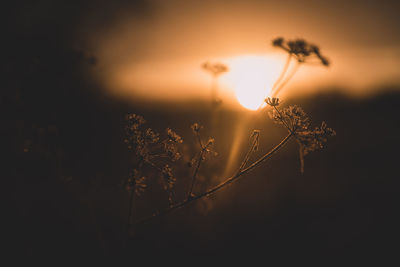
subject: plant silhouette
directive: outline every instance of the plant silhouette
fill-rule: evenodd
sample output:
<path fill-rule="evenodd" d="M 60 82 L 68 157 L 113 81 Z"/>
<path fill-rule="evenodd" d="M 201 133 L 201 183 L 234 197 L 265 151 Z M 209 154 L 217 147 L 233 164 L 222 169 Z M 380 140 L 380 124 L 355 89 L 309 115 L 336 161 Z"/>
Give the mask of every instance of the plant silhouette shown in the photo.
<path fill-rule="evenodd" d="M 229 67 L 224 64 L 220 63 L 214 63 L 206 62 L 202 64 L 202 68 L 207 72 L 211 74 L 212 78 L 211 85 L 211 101 L 212 107 L 216 107 L 220 105 L 222 101 L 219 97 L 218 94 L 218 79 L 220 75 L 229 71 Z"/>
<path fill-rule="evenodd" d="M 179 148 L 183 141 L 179 135 L 170 129 L 166 128 L 166 137 L 162 138 L 150 128 L 144 128 L 144 118 L 135 114 L 127 114 L 126 137 L 125 141 L 135 157 L 133 171 L 126 183 L 126 188 L 130 193 L 130 202 L 128 216 L 128 230 L 131 230 L 134 225 L 145 222 L 159 216 L 165 215 L 175 210 L 186 206 L 190 203 L 216 193 L 244 176 L 269 159 L 282 148 L 292 139 L 296 140 L 299 149 L 300 171 L 304 173 L 304 157 L 313 151 L 323 148 L 329 137 L 336 135 L 334 130 L 328 127 L 324 121 L 320 126 L 312 127 L 310 117 L 297 105 L 282 107 L 280 99 L 276 97 L 282 89 L 293 76 L 301 64 L 309 63 L 313 64 L 318 63 L 328 67 L 329 62 L 320 52 L 319 48 L 301 39 L 286 41 L 282 38 L 277 38 L 272 41 L 273 46 L 280 48 L 288 53 L 288 58 L 280 76 L 275 83 L 271 92 L 271 96 L 264 100 L 264 106 L 258 111 L 267 110 L 272 121 L 282 126 L 287 130 L 287 135 L 267 152 L 254 161 L 250 161 L 252 154 L 259 149 L 260 130 L 254 130 L 251 135 L 251 141 L 246 153 L 234 174 L 223 179 L 221 183 L 202 192 L 194 193 L 194 187 L 198 180 L 198 175 L 205 164 L 206 158 L 215 153 L 213 147 L 215 142 L 214 138 L 203 139 L 201 135 L 203 127 L 198 123 L 194 123 L 191 128 L 200 149 L 187 165 L 192 169 L 192 177 L 184 199 L 176 201 L 173 197 L 176 179 L 171 163 L 178 161 L 182 157 Z M 157 177 L 168 195 L 168 205 L 166 209 L 155 212 L 150 216 L 136 219 L 132 218 L 135 195 L 139 196 L 147 190 L 146 177 Z M 222 64 L 215 64 L 205 63 L 202 67 L 213 75 L 212 98 L 213 103 L 217 100 L 216 92 L 217 88 L 216 83 L 218 76 L 227 71 L 228 67 Z M 288 73 L 289 67 L 293 60 L 296 64 L 290 73 Z"/>

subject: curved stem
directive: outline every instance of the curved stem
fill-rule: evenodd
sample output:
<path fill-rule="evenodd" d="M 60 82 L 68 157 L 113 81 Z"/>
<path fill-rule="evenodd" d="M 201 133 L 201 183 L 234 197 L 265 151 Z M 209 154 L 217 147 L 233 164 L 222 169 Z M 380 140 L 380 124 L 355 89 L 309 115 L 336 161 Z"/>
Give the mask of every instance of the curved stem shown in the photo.
<path fill-rule="evenodd" d="M 284 86 L 289 82 L 292 77 L 293 79 L 293 77 L 297 71 L 300 65 L 298 62 L 297 63 L 294 67 L 291 72 L 286 78 L 275 91 L 272 95 L 272 97 L 276 97 L 277 95 Z"/>
<path fill-rule="evenodd" d="M 270 95 L 272 96 L 276 95 L 274 92 L 279 83 L 280 83 L 286 74 L 289 68 L 291 61 L 292 55 L 290 52 L 289 54 L 286 61 L 284 66 L 280 74 L 280 75 L 274 83 L 270 91 Z M 259 111 L 264 105 L 265 103 L 264 99 L 258 108 Z M 282 86 L 278 87 L 281 88 Z"/>
<path fill-rule="evenodd" d="M 292 54 L 289 53 L 289 54 L 283 69 L 282 70 L 280 75 L 273 85 L 271 89 L 271 92 L 273 92 L 277 86 L 281 81 L 285 75 L 289 67 L 291 60 Z"/>
<path fill-rule="evenodd" d="M 183 207 L 194 201 L 210 195 L 220 190 L 233 182 L 237 180 L 244 174 L 245 174 L 253 169 L 261 163 L 270 158 L 272 154 L 273 154 L 285 145 L 293 135 L 292 133 L 289 133 L 282 141 L 267 153 L 265 154 L 246 168 L 242 170 L 233 176 L 227 179 L 223 182 L 207 191 L 201 194 L 185 200 L 172 206 L 164 211 L 155 213 L 148 217 L 140 220 L 136 223 L 142 223 L 150 220 L 156 217 L 165 215 L 175 210 Z"/>
<path fill-rule="evenodd" d="M 241 175 L 251 170 L 264 161 L 270 158 L 270 156 L 278 150 L 287 143 L 287 142 L 293 135 L 293 133 L 289 133 L 282 141 L 267 153 L 260 158 L 249 166 L 241 171 L 238 175 L 240 176 Z"/>
<path fill-rule="evenodd" d="M 251 153 L 254 149 L 254 148 L 258 142 L 258 137 L 253 134 L 254 135 L 252 135 L 254 139 L 252 144 L 249 148 L 237 172 L 238 173 L 245 167 L 250 158 Z"/>

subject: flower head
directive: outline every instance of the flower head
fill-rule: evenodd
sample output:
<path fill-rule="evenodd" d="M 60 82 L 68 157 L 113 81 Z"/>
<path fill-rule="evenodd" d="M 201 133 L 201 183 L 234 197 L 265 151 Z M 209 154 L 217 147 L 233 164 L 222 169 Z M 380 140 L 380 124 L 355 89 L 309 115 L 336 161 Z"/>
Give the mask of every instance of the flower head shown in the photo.
<path fill-rule="evenodd" d="M 208 72 L 210 72 L 212 75 L 217 76 L 221 74 L 229 71 L 229 69 L 227 65 L 220 63 L 215 63 L 213 64 L 208 62 L 204 62 L 206 63 L 203 63 L 202 68 Z"/>
<path fill-rule="evenodd" d="M 275 107 L 273 106 L 278 106 L 279 104 L 279 98 L 273 98 L 275 97 L 271 98 L 269 97 L 265 99 L 265 102 L 269 105 Z"/>
<path fill-rule="evenodd" d="M 282 48 L 291 55 L 295 57 L 299 63 L 306 63 L 310 62 L 311 58 L 317 59 L 321 64 L 325 66 L 329 66 L 329 61 L 326 57 L 322 56 L 319 47 L 313 44 L 309 43 L 303 39 L 286 40 L 281 37 L 272 40 L 273 46 Z"/>
<path fill-rule="evenodd" d="M 182 143 L 183 141 L 183 139 L 175 132 L 171 129 L 169 128 L 167 128 L 166 131 L 168 137 L 170 141 L 177 143 Z"/>
<path fill-rule="evenodd" d="M 283 45 L 284 39 L 282 37 L 278 37 L 276 38 L 272 41 L 272 45 L 275 46 L 280 47 Z"/>

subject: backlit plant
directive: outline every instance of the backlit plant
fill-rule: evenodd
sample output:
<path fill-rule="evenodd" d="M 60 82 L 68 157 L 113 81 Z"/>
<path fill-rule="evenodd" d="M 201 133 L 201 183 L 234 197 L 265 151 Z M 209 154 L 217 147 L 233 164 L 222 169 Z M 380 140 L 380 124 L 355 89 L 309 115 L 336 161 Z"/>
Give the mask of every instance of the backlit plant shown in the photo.
<path fill-rule="evenodd" d="M 212 76 L 211 91 L 211 102 L 213 107 L 219 106 L 218 105 L 222 102 L 218 95 L 218 79 L 220 75 L 229 71 L 229 67 L 224 64 L 220 63 L 214 63 L 206 62 L 202 64 L 202 68 Z"/>
<path fill-rule="evenodd" d="M 295 139 L 299 146 L 300 171 L 304 173 L 304 156 L 324 146 L 328 138 L 335 135 L 335 131 L 328 127 L 324 121 L 320 126 L 312 127 L 310 119 L 301 107 L 295 105 L 281 108 L 281 103 L 277 96 L 283 87 L 293 76 L 301 64 L 310 63 L 318 63 L 328 67 L 329 62 L 320 52 L 319 48 L 301 39 L 286 41 L 282 38 L 277 38 L 272 41 L 273 46 L 280 48 L 288 53 L 288 59 L 279 77 L 272 88 L 271 96 L 264 100 L 266 106 L 262 109 L 268 109 L 270 117 L 274 122 L 285 127 L 288 133 L 281 141 L 266 153 L 254 161 L 250 161 L 251 156 L 259 147 L 260 130 L 254 130 L 251 136 L 251 142 L 248 149 L 236 171 L 232 176 L 223 179 L 221 183 L 200 193 L 195 193 L 193 189 L 198 181 L 197 177 L 208 156 L 215 154 L 213 147 L 215 140 L 210 138 L 204 140 L 201 135 L 202 126 L 195 122 L 191 127 L 192 131 L 198 143 L 199 150 L 186 165 L 192 169 L 190 185 L 183 199 L 179 200 L 173 199 L 174 187 L 176 180 L 172 164 L 181 158 L 181 152 L 179 152 L 179 146 L 183 141 L 179 135 L 170 129 L 166 129 L 165 137 L 161 139 L 161 135 L 144 126 L 145 121 L 141 116 L 134 114 L 127 115 L 126 136 L 125 142 L 134 155 L 134 166 L 131 176 L 127 179 L 126 188 L 130 193 L 130 199 L 128 219 L 128 228 L 137 223 L 143 222 L 185 206 L 192 202 L 215 193 L 242 177 L 261 164 L 269 159 L 291 139 Z M 146 192 L 148 177 L 158 177 L 168 195 L 168 208 L 155 212 L 150 217 L 132 219 L 134 196 Z M 229 70 L 226 66 L 221 64 L 213 64 L 206 63 L 202 66 L 215 77 Z M 295 66 L 289 74 L 287 72 L 292 61 L 295 61 Z"/>

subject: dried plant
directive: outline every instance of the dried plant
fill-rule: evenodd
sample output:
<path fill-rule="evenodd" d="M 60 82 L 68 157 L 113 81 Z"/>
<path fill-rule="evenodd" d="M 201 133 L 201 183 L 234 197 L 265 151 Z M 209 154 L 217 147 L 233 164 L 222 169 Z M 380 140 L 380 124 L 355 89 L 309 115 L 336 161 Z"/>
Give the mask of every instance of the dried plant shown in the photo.
<path fill-rule="evenodd" d="M 324 56 L 322 55 L 318 46 L 309 43 L 302 39 L 286 40 L 282 37 L 278 37 L 272 41 L 272 45 L 282 49 L 288 53 L 288 56 L 284 67 L 279 78 L 275 82 L 272 88 L 271 93 L 271 97 L 276 97 L 282 89 L 295 74 L 299 70 L 300 65 L 305 64 L 321 64 L 324 66 L 328 67 L 330 64 L 329 60 Z M 294 65 L 289 73 L 290 65 L 294 64 Z"/>
<path fill-rule="evenodd" d="M 127 123 L 125 128 L 126 134 L 125 142 L 127 146 L 134 154 L 133 163 L 134 167 L 131 174 L 125 183 L 125 187 L 130 193 L 128 219 L 128 230 L 131 225 L 134 196 L 143 193 L 147 187 L 146 182 L 148 176 L 152 176 L 156 173 L 164 189 L 168 194 L 168 201 L 172 204 L 173 200 L 174 186 L 176 181 L 171 164 L 180 159 L 181 155 L 178 150 L 178 145 L 184 142 L 179 135 L 169 128 L 166 128 L 165 137 L 161 138 L 159 133 L 154 132 L 151 128 L 144 128 L 145 121 L 142 116 L 134 114 L 130 114 L 126 116 Z"/>
<path fill-rule="evenodd" d="M 144 120 L 142 116 L 132 114 L 127 116 L 127 137 L 125 141 L 130 149 L 135 153 L 135 167 L 132 174 L 128 180 L 127 189 L 131 194 L 130 203 L 133 203 L 133 196 L 142 194 L 147 188 L 146 183 L 145 166 L 150 167 L 150 171 L 160 173 L 164 183 L 164 189 L 169 193 L 169 208 L 154 213 L 149 217 L 138 219 L 136 223 L 143 222 L 185 206 L 192 202 L 215 193 L 237 180 L 270 158 L 276 152 L 287 144 L 290 139 L 295 139 L 299 146 L 300 164 L 300 171 L 304 173 L 304 156 L 315 150 L 323 148 L 328 138 L 335 135 L 335 131 L 327 127 L 326 123 L 322 122 L 321 126 L 312 128 L 310 119 L 301 107 L 295 106 L 281 107 L 281 102 L 276 96 L 282 88 L 293 75 L 293 73 L 285 78 L 290 62 L 294 59 L 299 64 L 309 63 L 312 58 L 319 60 L 322 65 L 328 66 L 328 60 L 320 54 L 319 48 L 300 39 L 292 41 L 286 41 L 282 38 L 273 39 L 273 45 L 281 48 L 289 53 L 288 60 L 272 91 L 272 97 L 268 97 L 264 101 L 266 105 L 265 109 L 269 109 L 270 118 L 276 123 L 286 128 L 288 133 L 280 142 L 259 158 L 251 162 L 251 156 L 259 147 L 260 130 L 254 130 L 251 135 L 251 143 L 236 172 L 230 177 L 223 179 L 221 183 L 202 192 L 195 194 L 194 189 L 197 180 L 198 174 L 208 156 L 215 154 L 213 147 L 215 140 L 209 137 L 205 142 L 201 136 L 202 126 L 195 122 L 191 127 L 192 131 L 198 143 L 199 151 L 187 165 L 194 170 L 184 199 L 174 202 L 172 196 L 176 180 L 174 176 L 173 171 L 168 162 L 173 162 L 179 159 L 178 145 L 184 140 L 170 129 L 165 130 L 167 137 L 163 139 L 149 128 L 143 129 Z M 226 66 L 218 64 L 212 65 L 207 63 L 202 66 L 216 77 L 227 70 Z M 132 204 L 129 206 L 128 226 L 132 224 Z"/>
<path fill-rule="evenodd" d="M 220 63 L 214 63 L 206 62 L 202 64 L 202 68 L 206 71 L 211 74 L 212 78 L 211 87 L 211 102 L 213 107 L 219 106 L 218 105 L 222 102 L 218 95 L 218 79 L 220 75 L 229 71 L 229 67 L 224 64 Z"/>

